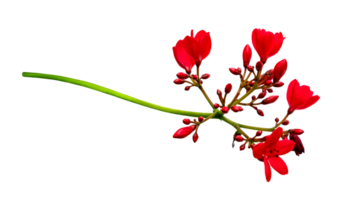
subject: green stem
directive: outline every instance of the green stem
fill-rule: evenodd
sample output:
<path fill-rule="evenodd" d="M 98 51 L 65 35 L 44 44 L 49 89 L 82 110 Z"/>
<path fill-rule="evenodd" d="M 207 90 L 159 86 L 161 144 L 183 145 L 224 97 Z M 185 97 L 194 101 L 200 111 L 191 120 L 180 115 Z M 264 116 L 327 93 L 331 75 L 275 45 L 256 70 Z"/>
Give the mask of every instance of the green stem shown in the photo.
<path fill-rule="evenodd" d="M 141 100 L 135 98 L 118 92 L 98 85 L 84 81 L 76 79 L 55 75 L 27 72 L 23 72 L 21 76 L 25 77 L 40 78 L 60 81 L 77 85 L 92 89 L 97 91 L 111 95 L 125 100 L 134 103 L 164 112 L 181 115 L 185 116 L 196 117 L 202 116 L 206 118 L 214 113 L 207 113 L 187 111 L 174 109 L 161 106 L 157 105 Z M 256 130 L 271 131 L 275 129 L 271 128 L 264 128 L 251 126 L 238 123 L 232 121 L 222 116 L 221 111 L 214 109 L 216 113 L 211 119 L 220 119 L 234 126 L 237 125 L 240 127 L 248 129 Z"/>

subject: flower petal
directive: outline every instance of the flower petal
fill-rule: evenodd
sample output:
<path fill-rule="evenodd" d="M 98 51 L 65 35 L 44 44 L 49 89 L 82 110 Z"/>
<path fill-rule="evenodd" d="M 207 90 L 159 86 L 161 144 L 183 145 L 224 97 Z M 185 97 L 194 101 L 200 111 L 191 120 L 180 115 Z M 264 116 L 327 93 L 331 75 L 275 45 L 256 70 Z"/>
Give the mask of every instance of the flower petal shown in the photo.
<path fill-rule="evenodd" d="M 199 54 L 199 45 L 197 41 L 195 39 L 188 36 L 186 36 L 184 40 L 184 44 L 185 50 L 194 60 L 198 67 L 199 63 L 200 65 Z"/>
<path fill-rule="evenodd" d="M 289 153 L 295 146 L 295 142 L 290 140 L 281 140 L 277 142 L 275 146 L 275 149 L 279 151 L 278 154 L 279 155 L 283 155 Z"/>
<path fill-rule="evenodd" d="M 266 157 L 264 159 L 265 173 L 266 179 L 268 183 L 271 179 L 271 170 L 270 165 Z"/>
<path fill-rule="evenodd" d="M 196 34 L 195 39 L 198 43 L 199 43 L 204 36 L 206 34 L 208 34 L 203 30 L 201 30 Z"/>
<path fill-rule="evenodd" d="M 270 148 L 274 146 L 279 140 L 282 134 L 283 130 L 281 127 L 279 127 L 273 131 L 272 134 L 266 137 L 265 146 L 265 148 Z"/>
<path fill-rule="evenodd" d="M 291 101 L 293 92 L 298 88 L 300 87 L 299 82 L 295 79 L 292 81 L 291 81 L 288 87 L 287 92 L 287 100 L 289 105 L 291 106 Z"/>
<path fill-rule="evenodd" d="M 265 147 L 264 143 L 260 143 L 256 144 L 252 149 L 253 151 L 253 156 L 258 159 L 261 159 L 262 158 L 264 153 L 265 153 Z"/>
<path fill-rule="evenodd" d="M 317 95 L 310 97 L 306 104 L 305 105 L 298 108 L 296 109 L 298 110 L 305 109 L 316 103 L 316 102 L 321 98 Z"/>
<path fill-rule="evenodd" d="M 293 95 L 291 101 L 291 106 L 297 109 L 298 109 L 303 106 L 307 103 L 311 96 L 311 91 L 309 87 L 310 86 L 303 85 L 295 90 L 292 95 Z"/>
<path fill-rule="evenodd" d="M 192 69 L 195 63 L 194 59 L 186 52 L 184 46 L 184 42 L 183 40 L 179 40 L 176 45 L 173 49 L 174 56 L 176 60 L 180 67 L 186 70 L 187 68 Z"/>
<path fill-rule="evenodd" d="M 200 56 L 199 54 L 200 60 L 206 59 L 205 58 L 209 55 L 211 48 L 211 40 L 209 32 L 207 33 L 203 36 L 199 42 Z"/>
<path fill-rule="evenodd" d="M 286 163 L 279 157 L 271 157 L 267 160 L 269 161 L 272 168 L 276 171 L 282 175 L 284 175 L 288 174 L 288 169 Z"/>
<path fill-rule="evenodd" d="M 280 49 L 282 45 L 285 38 L 283 36 L 281 32 L 279 33 L 275 33 L 275 42 L 272 49 L 271 50 L 269 54 L 269 58 L 270 57 L 276 54 Z"/>

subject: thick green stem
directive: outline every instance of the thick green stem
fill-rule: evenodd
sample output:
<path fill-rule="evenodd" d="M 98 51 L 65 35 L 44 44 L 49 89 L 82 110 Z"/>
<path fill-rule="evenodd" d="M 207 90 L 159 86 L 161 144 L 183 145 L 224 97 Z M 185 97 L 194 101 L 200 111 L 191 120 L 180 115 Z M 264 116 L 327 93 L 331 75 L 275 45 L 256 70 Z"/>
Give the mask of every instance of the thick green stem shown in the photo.
<path fill-rule="evenodd" d="M 187 111 L 174 109 L 161 106 L 150 103 L 115 91 L 98 85 L 84 81 L 66 77 L 54 75 L 38 73 L 27 72 L 23 72 L 22 74 L 24 78 L 25 77 L 39 78 L 55 80 L 69 83 L 81 86 L 95 90 L 104 93 L 123 99 L 127 101 L 161 111 L 169 113 L 181 115 L 185 116 L 196 117 L 202 116 L 206 118 L 214 113 L 207 113 Z M 211 119 L 220 119 L 236 127 L 235 125 L 238 125 L 238 127 L 255 130 L 271 131 L 275 129 L 271 128 L 267 128 L 255 127 L 236 123 L 226 118 L 222 115 L 221 111 L 214 109 L 216 113 Z"/>

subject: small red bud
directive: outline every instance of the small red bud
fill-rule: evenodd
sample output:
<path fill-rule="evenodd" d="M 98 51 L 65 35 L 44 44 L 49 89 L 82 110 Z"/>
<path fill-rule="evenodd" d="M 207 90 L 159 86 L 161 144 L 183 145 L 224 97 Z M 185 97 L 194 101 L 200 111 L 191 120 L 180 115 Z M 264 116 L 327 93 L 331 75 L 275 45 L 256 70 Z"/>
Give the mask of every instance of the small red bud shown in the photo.
<path fill-rule="evenodd" d="M 217 94 L 218 96 L 222 96 L 222 94 L 221 90 L 217 89 Z"/>
<path fill-rule="evenodd" d="M 254 94 L 252 97 L 252 100 L 255 100 L 256 98 L 256 96 Z"/>
<path fill-rule="evenodd" d="M 235 139 L 237 142 L 241 142 L 245 139 L 240 135 L 236 135 L 235 138 Z"/>
<path fill-rule="evenodd" d="M 252 81 L 248 84 L 251 86 L 253 86 L 255 82 L 253 81 Z"/>
<path fill-rule="evenodd" d="M 262 88 L 262 92 L 266 92 L 266 89 L 264 88 Z"/>
<path fill-rule="evenodd" d="M 305 132 L 301 129 L 293 129 L 292 132 L 293 133 L 297 135 L 300 135 L 304 133 Z"/>
<path fill-rule="evenodd" d="M 267 80 L 265 83 L 265 85 L 269 86 L 273 83 L 272 82 L 271 80 Z"/>
<path fill-rule="evenodd" d="M 231 76 L 236 77 L 238 77 L 242 75 L 242 67 L 239 65 L 236 66 L 238 67 L 234 66 L 228 66 L 228 70 Z"/>
<path fill-rule="evenodd" d="M 237 106 L 232 106 L 231 109 L 233 112 L 238 112 L 239 111 L 239 107 Z"/>
<path fill-rule="evenodd" d="M 274 70 L 274 75 L 273 79 L 275 83 L 279 81 L 285 73 L 287 69 L 287 63 L 286 59 L 284 59 L 280 61 L 275 65 Z"/>
<path fill-rule="evenodd" d="M 198 78 L 198 76 L 194 74 L 192 76 L 193 79 L 197 80 Z"/>
<path fill-rule="evenodd" d="M 190 90 L 191 86 L 186 86 L 185 88 L 185 92 L 186 91 Z"/>
<path fill-rule="evenodd" d="M 249 65 L 247 67 L 248 71 L 253 72 L 253 67 Z"/>
<path fill-rule="evenodd" d="M 279 118 L 275 118 L 275 122 L 278 123 L 279 122 Z"/>
<path fill-rule="evenodd" d="M 258 95 L 258 99 L 264 98 L 266 96 L 266 92 L 262 92 Z"/>
<path fill-rule="evenodd" d="M 203 84 L 203 81 L 201 80 L 200 79 L 200 83 Z"/>
<path fill-rule="evenodd" d="M 232 89 L 232 85 L 230 83 L 226 85 L 225 89 L 225 93 L 230 93 Z"/>
<path fill-rule="evenodd" d="M 273 69 L 269 69 L 265 74 L 270 77 L 270 76 L 273 76 Z M 270 81 L 272 78 L 274 77 L 271 77 Z"/>
<path fill-rule="evenodd" d="M 174 82 L 175 84 L 179 85 L 184 83 L 185 81 L 181 79 L 175 79 Z"/>
<path fill-rule="evenodd" d="M 181 128 L 175 132 L 175 135 L 174 133 L 173 138 L 184 138 L 191 134 L 196 128 L 196 125 L 194 125 L 190 126 Z"/>
<path fill-rule="evenodd" d="M 191 120 L 190 122 L 190 119 L 186 118 L 184 120 L 183 118 L 183 123 L 186 125 L 190 124 Z"/>
<path fill-rule="evenodd" d="M 273 95 L 275 96 L 270 96 L 263 100 L 261 103 L 265 105 L 268 104 L 274 103 L 279 97 L 278 95 Z"/>
<path fill-rule="evenodd" d="M 199 122 L 203 122 L 204 118 L 201 116 L 199 116 L 198 119 Z"/>
<path fill-rule="evenodd" d="M 197 133 L 198 132 L 194 133 L 192 138 L 194 142 L 195 143 L 196 143 L 199 137 Z"/>
<path fill-rule="evenodd" d="M 188 75 L 182 72 L 179 72 L 177 75 L 178 78 L 181 79 L 187 79 L 188 77 Z"/>
<path fill-rule="evenodd" d="M 212 105 L 216 108 L 219 108 L 219 104 L 218 103 L 214 103 L 214 105 Z"/>
<path fill-rule="evenodd" d="M 224 106 L 225 107 L 221 107 L 223 108 L 221 109 L 224 114 L 228 113 L 229 109 L 228 107 Z"/>
<path fill-rule="evenodd" d="M 245 66 L 245 67 L 249 65 L 251 59 L 252 53 L 250 46 L 248 44 L 244 47 L 243 54 L 243 66 Z"/>
<path fill-rule="evenodd" d="M 208 79 L 210 76 L 210 74 L 206 74 L 208 73 L 204 74 L 201 76 L 201 79 Z"/>
<path fill-rule="evenodd" d="M 257 71 L 261 71 L 263 67 L 263 63 L 259 61 L 256 63 L 256 69 Z"/>
<path fill-rule="evenodd" d="M 262 135 L 262 130 L 260 130 L 256 132 L 256 136 L 258 137 Z"/>
<path fill-rule="evenodd" d="M 273 84 L 273 87 L 281 87 L 285 84 L 282 82 L 277 82 Z"/>
<path fill-rule="evenodd" d="M 266 90 L 270 93 L 272 93 L 274 91 L 270 88 L 269 88 Z"/>
<path fill-rule="evenodd" d="M 284 125 L 288 125 L 289 124 L 289 120 L 285 120 L 282 124 Z"/>
<path fill-rule="evenodd" d="M 245 144 L 242 144 L 240 147 L 240 151 L 243 151 L 245 148 Z"/>
<path fill-rule="evenodd" d="M 262 110 L 258 109 L 257 110 L 258 115 L 263 116 L 264 116 L 264 114 Z"/>
<path fill-rule="evenodd" d="M 243 111 L 243 108 L 241 106 L 237 106 L 239 109 L 239 111 Z"/>

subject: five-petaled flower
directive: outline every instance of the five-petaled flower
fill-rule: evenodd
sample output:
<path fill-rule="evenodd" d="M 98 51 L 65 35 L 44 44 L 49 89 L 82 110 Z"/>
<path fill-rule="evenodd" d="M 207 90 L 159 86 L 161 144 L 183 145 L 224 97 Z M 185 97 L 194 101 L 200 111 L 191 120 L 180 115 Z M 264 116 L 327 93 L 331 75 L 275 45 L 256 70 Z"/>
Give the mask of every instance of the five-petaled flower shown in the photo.
<path fill-rule="evenodd" d="M 252 147 L 253 151 L 253 156 L 258 159 L 265 162 L 264 163 L 266 180 L 269 182 L 271 178 L 271 167 L 275 170 L 282 175 L 288 174 L 288 169 L 286 163 L 278 156 L 283 155 L 288 153 L 294 148 L 295 144 L 296 143 L 290 140 L 279 140 L 284 130 L 280 127 L 273 131 L 271 135 L 267 136 L 265 141 L 264 143 L 260 143 Z"/>

